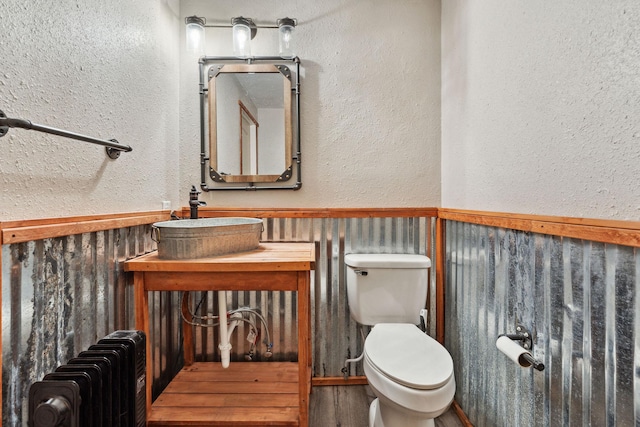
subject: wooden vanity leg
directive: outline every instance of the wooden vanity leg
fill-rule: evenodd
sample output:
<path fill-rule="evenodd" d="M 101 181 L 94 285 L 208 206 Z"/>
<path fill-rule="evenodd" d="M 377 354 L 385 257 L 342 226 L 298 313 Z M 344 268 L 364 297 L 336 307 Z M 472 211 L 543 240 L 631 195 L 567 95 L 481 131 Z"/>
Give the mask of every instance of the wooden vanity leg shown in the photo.
<path fill-rule="evenodd" d="M 299 425 L 303 427 L 308 427 L 309 396 L 310 388 L 310 342 L 310 303 L 309 272 L 298 272 L 297 278 L 298 302 L 298 345 L 299 386 L 300 410 Z"/>
<path fill-rule="evenodd" d="M 134 297 L 135 315 L 136 329 L 144 332 L 146 340 L 146 353 L 145 357 L 146 365 L 146 413 L 148 418 L 151 410 L 152 388 L 153 375 L 152 366 L 151 339 L 149 331 L 148 297 L 148 293 L 144 288 L 144 272 L 134 272 Z"/>
<path fill-rule="evenodd" d="M 183 327 L 183 352 L 184 362 L 185 366 L 189 366 L 193 364 L 194 360 L 193 337 L 193 326 L 187 322 L 183 319 L 182 325 Z M 183 297 L 182 299 L 181 308 L 183 313 L 189 313 L 188 298 Z M 193 322 L 193 316 L 187 315 L 189 320 L 189 321 Z"/>

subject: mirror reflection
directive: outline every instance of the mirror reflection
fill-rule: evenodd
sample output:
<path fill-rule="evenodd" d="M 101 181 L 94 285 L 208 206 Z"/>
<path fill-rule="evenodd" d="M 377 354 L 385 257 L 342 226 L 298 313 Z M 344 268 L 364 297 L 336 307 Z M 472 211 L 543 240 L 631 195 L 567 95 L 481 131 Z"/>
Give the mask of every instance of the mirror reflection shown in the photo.
<path fill-rule="evenodd" d="M 274 182 L 291 178 L 292 155 L 291 86 L 288 67 L 271 64 L 227 64 L 212 66 L 209 73 L 209 142 L 211 177 L 218 182 Z"/>

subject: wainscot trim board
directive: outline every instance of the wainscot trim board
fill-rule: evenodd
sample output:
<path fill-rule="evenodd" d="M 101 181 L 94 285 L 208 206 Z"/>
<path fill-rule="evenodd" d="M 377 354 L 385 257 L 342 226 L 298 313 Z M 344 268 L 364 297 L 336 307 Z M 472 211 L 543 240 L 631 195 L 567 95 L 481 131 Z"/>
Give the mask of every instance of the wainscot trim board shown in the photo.
<path fill-rule="evenodd" d="M 170 211 L 159 211 L 155 212 L 149 212 L 118 214 L 111 214 L 95 216 L 85 216 L 57 218 L 0 222 L 0 244 L 6 244 L 21 243 L 25 242 L 73 235 L 149 224 L 170 219 Z"/>
<path fill-rule="evenodd" d="M 476 211 L 439 208 L 437 217 L 449 220 L 537 233 L 548 235 L 573 238 L 636 247 L 640 247 L 640 221 L 626 221 L 569 217 L 533 215 L 508 213 Z"/>
<path fill-rule="evenodd" d="M 346 379 L 343 377 L 312 377 L 311 381 L 313 386 L 337 386 L 360 385 L 367 385 L 368 383 L 366 376 L 361 375 L 359 376 L 351 376 Z"/>
<path fill-rule="evenodd" d="M 0 404 L 0 422 L 4 419 L 3 416 L 4 399 L 3 390 L 2 384 L 3 384 L 2 378 L 4 369 L 3 359 L 2 342 L 3 340 L 0 336 L 0 401 L 3 404 Z M 2 272 L 3 261 L 2 256 L 3 252 L 2 247 L 2 237 L 0 233 L 0 307 L 3 307 L 2 297 L 4 293 L 2 284 L 3 270 Z M 2 318 L 0 315 L 0 331 L 4 330 L 2 323 Z M 0 224 L 0 230 L 1 232 L 1 222 Z"/>
<path fill-rule="evenodd" d="M 454 400 L 451 405 L 452 408 L 464 427 L 474 427 L 474 426 L 467 417 L 460 405 L 459 405 L 457 401 Z"/>
<path fill-rule="evenodd" d="M 239 208 L 235 207 L 223 208 L 204 207 L 199 209 L 199 216 L 204 218 L 217 217 L 248 216 L 262 218 L 367 218 L 402 217 L 429 217 L 485 225 L 558 236 L 577 238 L 594 241 L 640 247 L 640 221 L 628 221 L 601 219 L 524 214 L 426 207 L 386 208 L 272 208 Z M 183 207 L 179 212 L 183 218 L 188 217 L 190 212 L 188 207 Z"/>
<path fill-rule="evenodd" d="M 400 217 L 437 217 L 439 208 L 427 207 L 383 208 L 295 208 L 275 208 L 271 209 L 267 208 L 223 208 L 203 207 L 198 210 L 199 216 L 204 218 L 215 217 L 223 217 L 246 216 L 261 218 L 377 218 Z M 181 215 L 184 219 L 189 217 L 190 213 L 188 206 L 181 209 Z"/>
<path fill-rule="evenodd" d="M 444 344 L 445 334 L 445 274 L 446 257 L 445 232 L 445 224 L 442 218 L 436 218 L 435 243 L 435 266 L 436 274 L 435 281 L 436 315 L 436 323 L 435 327 L 436 331 L 436 339 L 439 343 Z"/>

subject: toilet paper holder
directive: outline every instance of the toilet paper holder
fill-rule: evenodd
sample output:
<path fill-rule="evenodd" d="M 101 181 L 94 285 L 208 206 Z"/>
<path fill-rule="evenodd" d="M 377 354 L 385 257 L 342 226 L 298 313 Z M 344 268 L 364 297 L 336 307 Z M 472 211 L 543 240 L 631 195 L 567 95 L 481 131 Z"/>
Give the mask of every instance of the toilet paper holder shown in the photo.
<path fill-rule="evenodd" d="M 532 356 L 531 352 L 533 348 L 533 343 L 532 336 L 531 332 L 522 325 L 516 325 L 516 334 L 501 334 L 498 338 L 502 337 L 506 337 L 514 341 L 520 341 L 522 346 L 526 351 L 519 356 L 526 361 L 530 366 L 539 371 L 544 371 L 544 364 L 539 362 Z"/>

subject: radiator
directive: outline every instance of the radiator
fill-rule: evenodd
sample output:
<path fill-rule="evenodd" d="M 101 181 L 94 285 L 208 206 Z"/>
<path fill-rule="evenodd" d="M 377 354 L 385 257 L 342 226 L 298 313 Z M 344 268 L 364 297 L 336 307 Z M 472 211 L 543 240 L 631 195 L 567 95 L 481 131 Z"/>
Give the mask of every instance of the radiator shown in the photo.
<path fill-rule="evenodd" d="M 29 427 L 146 427 L 145 335 L 142 331 L 125 331 L 111 333 L 52 372 L 45 375 L 42 380 L 32 384 L 29 391 Z"/>

